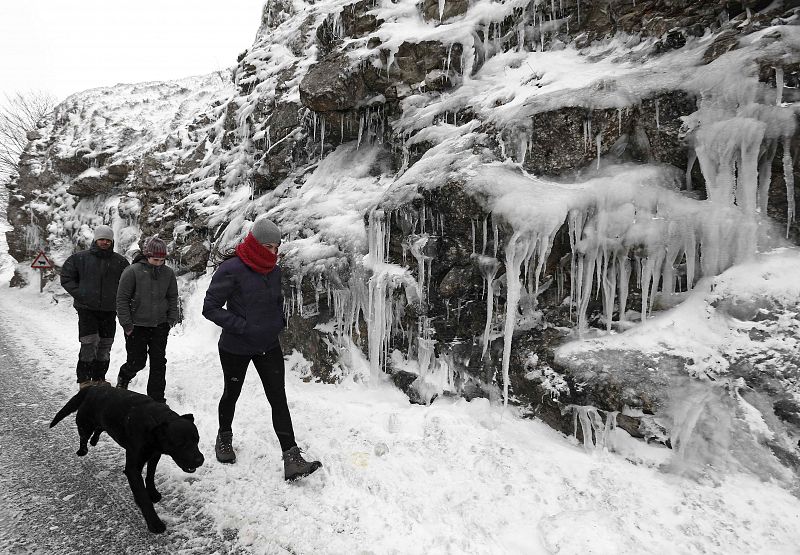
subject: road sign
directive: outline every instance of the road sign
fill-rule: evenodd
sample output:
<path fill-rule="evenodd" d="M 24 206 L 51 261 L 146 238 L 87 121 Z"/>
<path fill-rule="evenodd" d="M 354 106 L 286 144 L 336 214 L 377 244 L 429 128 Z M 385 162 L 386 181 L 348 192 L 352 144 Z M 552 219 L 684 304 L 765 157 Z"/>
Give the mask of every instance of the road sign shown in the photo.
<path fill-rule="evenodd" d="M 33 262 L 32 261 L 31 267 L 37 269 L 48 269 L 53 267 L 53 265 L 47 257 L 44 252 L 40 250 Z"/>

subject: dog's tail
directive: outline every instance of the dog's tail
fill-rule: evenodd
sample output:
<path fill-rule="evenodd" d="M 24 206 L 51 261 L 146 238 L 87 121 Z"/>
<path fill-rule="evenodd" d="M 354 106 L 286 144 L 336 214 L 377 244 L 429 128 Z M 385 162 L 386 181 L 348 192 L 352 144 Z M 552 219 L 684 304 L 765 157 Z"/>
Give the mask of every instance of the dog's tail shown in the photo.
<path fill-rule="evenodd" d="M 67 416 L 72 413 L 76 412 L 83 401 L 90 388 L 86 388 L 82 389 L 74 396 L 70 399 L 62 409 L 60 409 L 51 422 L 49 426 L 51 428 Z"/>

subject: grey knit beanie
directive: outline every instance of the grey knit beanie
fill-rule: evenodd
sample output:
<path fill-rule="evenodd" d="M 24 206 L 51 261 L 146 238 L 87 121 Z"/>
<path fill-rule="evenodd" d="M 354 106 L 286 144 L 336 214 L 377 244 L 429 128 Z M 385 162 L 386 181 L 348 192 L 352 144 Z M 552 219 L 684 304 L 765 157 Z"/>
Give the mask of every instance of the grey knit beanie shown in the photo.
<path fill-rule="evenodd" d="M 251 232 L 257 241 L 263 245 L 266 244 L 281 244 L 281 235 L 279 227 L 273 222 L 265 217 L 259 217 L 256 220 L 251 230 Z"/>
<path fill-rule="evenodd" d="M 99 239 L 105 239 L 113 241 L 114 237 L 112 228 L 106 225 L 100 225 L 95 228 L 94 233 L 94 239 L 95 241 Z"/>

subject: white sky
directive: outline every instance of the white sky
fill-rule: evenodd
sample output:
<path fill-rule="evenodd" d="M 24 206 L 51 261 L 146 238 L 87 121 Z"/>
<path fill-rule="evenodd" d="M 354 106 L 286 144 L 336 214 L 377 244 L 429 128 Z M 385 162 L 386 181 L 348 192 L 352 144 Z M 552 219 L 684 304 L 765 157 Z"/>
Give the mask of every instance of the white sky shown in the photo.
<path fill-rule="evenodd" d="M 0 101 L 7 94 L 34 89 L 51 92 L 60 102 L 72 93 L 96 87 L 155 80 L 169 80 L 208 73 L 235 65 L 237 55 L 251 46 L 259 25 L 263 0 L 230 0 L 223 2 L 204 0 L 82 0 L 75 2 L 60 0 L 5 0 L 0 14 Z"/>

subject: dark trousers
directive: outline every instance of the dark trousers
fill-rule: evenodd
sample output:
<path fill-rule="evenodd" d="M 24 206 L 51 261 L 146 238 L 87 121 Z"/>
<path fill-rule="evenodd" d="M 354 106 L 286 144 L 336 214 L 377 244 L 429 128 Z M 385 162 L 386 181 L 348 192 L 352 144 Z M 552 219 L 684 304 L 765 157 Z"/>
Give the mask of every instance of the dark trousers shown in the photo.
<path fill-rule="evenodd" d="M 79 359 L 83 361 L 104 360 L 109 360 L 111 347 L 113 343 L 116 330 L 116 313 L 112 311 L 97 311 L 85 309 L 77 309 L 78 316 L 79 338 L 81 345 Z"/>
<path fill-rule="evenodd" d="M 261 380 L 268 401 L 271 407 L 273 428 L 280 443 L 282 452 L 296 446 L 293 428 L 285 391 L 285 370 L 283 354 L 279 346 L 265 353 L 250 356 L 233 354 L 220 350 L 219 354 L 224 376 L 224 390 L 219 405 L 219 431 L 230 431 L 234 416 L 236 403 L 240 395 L 249 363 L 252 360 Z"/>
<path fill-rule="evenodd" d="M 107 369 L 116 330 L 116 313 L 112 311 L 98 311 L 86 309 L 76 309 L 78 316 L 79 340 L 81 345 L 79 353 L 79 360 L 77 368 L 77 381 L 81 382 L 91 379 L 99 379 L 104 378 Z"/>
<path fill-rule="evenodd" d="M 155 327 L 149 327 L 135 326 L 131 334 L 125 336 L 127 357 L 126 363 L 121 366 L 119 373 L 119 377 L 127 381 L 133 379 L 138 371 L 144 368 L 149 357 L 150 372 L 147 387 L 147 395 L 159 402 L 165 402 L 164 394 L 166 383 L 165 375 L 166 371 L 166 348 L 169 331 L 169 327 L 166 323 Z"/>

